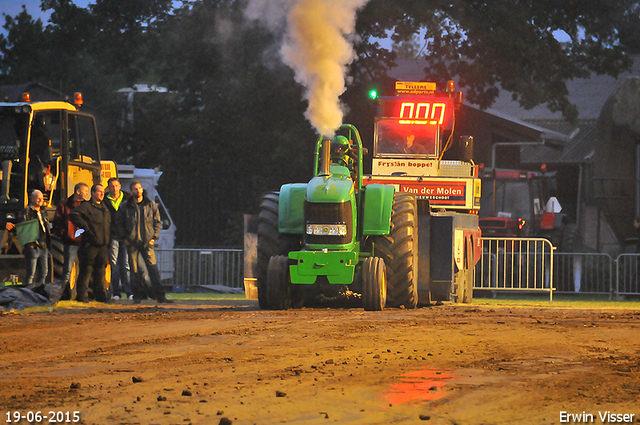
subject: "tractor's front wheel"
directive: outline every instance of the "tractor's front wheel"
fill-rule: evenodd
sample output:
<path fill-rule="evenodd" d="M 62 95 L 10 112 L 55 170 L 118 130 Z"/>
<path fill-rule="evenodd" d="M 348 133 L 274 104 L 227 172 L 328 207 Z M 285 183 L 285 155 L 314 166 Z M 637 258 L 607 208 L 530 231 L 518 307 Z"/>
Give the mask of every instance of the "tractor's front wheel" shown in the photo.
<path fill-rule="evenodd" d="M 387 293 L 386 270 L 384 260 L 378 257 L 369 257 L 363 262 L 362 269 L 363 292 L 362 296 L 363 300 L 363 306 L 366 311 L 382 311 L 386 305 Z"/>
<path fill-rule="evenodd" d="M 289 278 L 289 274 L 288 257 L 282 255 L 271 257 L 269 262 L 266 283 L 266 289 L 267 301 L 270 309 L 275 310 L 285 310 L 290 308 L 292 303 L 292 290 Z"/>

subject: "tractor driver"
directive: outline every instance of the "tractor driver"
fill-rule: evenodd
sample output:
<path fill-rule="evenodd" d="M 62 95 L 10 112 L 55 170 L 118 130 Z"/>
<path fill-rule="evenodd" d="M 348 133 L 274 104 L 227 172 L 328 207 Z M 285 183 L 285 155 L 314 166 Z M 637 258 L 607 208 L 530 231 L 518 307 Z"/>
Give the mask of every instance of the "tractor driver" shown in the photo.
<path fill-rule="evenodd" d="M 333 164 L 345 166 L 350 170 L 352 179 L 355 179 L 356 169 L 356 163 L 351 150 L 351 142 L 346 137 L 338 135 L 331 140 L 331 163 Z"/>
<path fill-rule="evenodd" d="M 396 149 L 396 153 L 420 154 L 426 154 L 427 152 L 426 148 L 422 144 L 414 143 L 416 138 L 414 134 L 410 134 L 405 136 L 402 144 L 398 145 Z"/>
<path fill-rule="evenodd" d="M 349 167 L 349 159 L 350 159 L 347 155 L 349 151 L 350 145 L 349 141 L 343 136 L 335 136 L 331 141 L 331 163 L 345 166 Z"/>

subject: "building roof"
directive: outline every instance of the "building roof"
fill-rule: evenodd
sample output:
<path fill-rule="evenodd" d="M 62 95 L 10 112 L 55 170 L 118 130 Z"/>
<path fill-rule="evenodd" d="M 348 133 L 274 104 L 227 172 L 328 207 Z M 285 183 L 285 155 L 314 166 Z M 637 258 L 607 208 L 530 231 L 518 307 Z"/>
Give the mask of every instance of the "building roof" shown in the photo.
<path fill-rule="evenodd" d="M 579 120 L 597 119 L 605 103 L 617 86 L 618 81 L 627 77 L 640 75 L 640 55 L 633 55 L 632 60 L 632 66 L 630 71 L 622 73 L 616 78 L 606 75 L 600 75 L 592 74 L 590 78 L 582 78 L 566 81 L 569 101 L 577 107 Z M 503 111 L 523 120 L 538 120 L 547 119 L 564 120 L 560 111 L 554 112 L 550 111 L 546 105 L 540 105 L 528 110 L 519 105 L 518 101 L 513 101 L 510 92 L 502 91 L 491 108 Z"/>
<path fill-rule="evenodd" d="M 545 119 L 528 121 L 549 129 L 556 129 L 560 134 L 569 134 L 569 139 L 562 150 L 554 149 L 546 147 L 532 148 L 526 147 L 521 150 L 521 161 L 525 163 L 538 164 L 542 163 L 551 164 L 569 164 L 586 161 L 593 155 L 595 148 L 595 136 L 597 125 L 597 119 L 590 119 L 580 120 L 574 125 L 564 120 Z"/>
<path fill-rule="evenodd" d="M 524 127 L 537 133 L 539 139 L 558 142 L 562 144 L 566 143 L 570 141 L 570 136 L 566 133 L 560 132 L 531 121 L 524 121 L 513 117 L 492 108 L 490 108 L 483 111 L 495 119 L 505 122 L 509 122 L 521 127 Z M 474 106 L 472 106 L 476 109 L 481 110 Z"/>

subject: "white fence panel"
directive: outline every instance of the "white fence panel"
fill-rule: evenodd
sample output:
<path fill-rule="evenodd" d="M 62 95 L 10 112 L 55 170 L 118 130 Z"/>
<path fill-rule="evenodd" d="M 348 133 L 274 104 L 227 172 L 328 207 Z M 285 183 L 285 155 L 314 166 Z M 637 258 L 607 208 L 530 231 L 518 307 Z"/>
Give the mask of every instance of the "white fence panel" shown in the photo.
<path fill-rule="evenodd" d="M 538 238 L 482 238 L 483 250 L 481 259 L 476 266 L 476 276 L 474 289 L 481 290 L 504 291 L 540 291 L 549 292 L 551 302 L 554 288 L 554 248 L 549 240 Z"/>

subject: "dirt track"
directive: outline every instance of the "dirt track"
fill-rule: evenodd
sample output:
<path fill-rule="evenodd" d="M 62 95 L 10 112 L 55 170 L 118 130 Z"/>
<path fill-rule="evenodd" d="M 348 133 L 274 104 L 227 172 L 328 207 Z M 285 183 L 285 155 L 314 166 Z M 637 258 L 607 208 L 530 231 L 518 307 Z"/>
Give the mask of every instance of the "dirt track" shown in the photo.
<path fill-rule="evenodd" d="M 593 414 L 593 423 L 602 423 L 597 412 L 634 415 L 630 421 L 640 423 L 640 310 L 581 310 L 541 307 L 441 306 L 410 311 L 393 309 L 378 313 L 354 309 L 307 309 L 282 312 L 260 311 L 254 301 L 228 301 L 218 305 L 175 304 L 171 306 L 93 305 L 89 308 L 55 309 L 50 313 L 5 314 L 0 317 L 0 419 L 3 423 L 16 412 L 41 411 L 48 425 L 51 412 L 79 412 L 83 424 L 265 424 L 288 423 L 311 424 L 343 423 L 366 424 L 411 423 L 442 424 L 554 424 L 564 423 L 560 412 Z"/>

